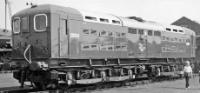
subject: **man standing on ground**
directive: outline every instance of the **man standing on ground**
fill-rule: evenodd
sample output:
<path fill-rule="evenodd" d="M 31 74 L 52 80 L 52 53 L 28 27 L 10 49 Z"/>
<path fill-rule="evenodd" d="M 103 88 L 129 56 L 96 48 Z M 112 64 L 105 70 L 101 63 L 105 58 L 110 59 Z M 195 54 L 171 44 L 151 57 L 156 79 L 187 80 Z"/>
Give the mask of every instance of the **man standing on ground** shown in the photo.
<path fill-rule="evenodd" d="M 189 80 L 192 76 L 192 69 L 190 65 L 190 62 L 188 61 L 186 61 L 186 65 L 185 65 L 183 70 L 186 83 L 186 88 L 189 88 Z"/>

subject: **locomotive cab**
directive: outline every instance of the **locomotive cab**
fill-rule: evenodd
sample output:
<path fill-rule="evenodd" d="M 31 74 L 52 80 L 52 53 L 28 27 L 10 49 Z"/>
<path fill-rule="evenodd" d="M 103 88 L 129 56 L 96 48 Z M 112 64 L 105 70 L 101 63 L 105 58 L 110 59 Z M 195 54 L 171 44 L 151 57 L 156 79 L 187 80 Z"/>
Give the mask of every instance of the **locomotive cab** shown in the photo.
<path fill-rule="evenodd" d="M 26 9 L 19 12 L 15 14 L 12 18 L 12 22 L 13 36 L 12 35 L 13 41 L 13 45 L 12 60 L 17 63 L 18 67 L 18 68 L 22 68 L 14 73 L 14 77 L 20 81 L 22 85 L 22 87 L 25 80 L 32 81 L 37 87 L 41 87 L 41 81 L 45 81 L 43 83 L 47 84 L 48 81 L 56 80 L 57 78 L 57 72 L 55 75 L 54 71 L 49 72 L 49 69 L 53 70 L 54 66 L 58 66 L 60 58 L 61 59 L 68 59 L 70 50 L 69 47 L 69 42 L 70 44 L 69 37 L 69 31 L 72 30 L 77 30 L 76 25 L 79 25 L 77 21 L 76 20 L 78 19 L 80 21 L 82 17 L 78 15 L 80 13 L 74 9 L 68 8 L 64 8 L 56 6 L 46 5 L 41 5 L 43 6 L 38 6 Z M 72 45 L 74 44 L 73 40 L 76 40 L 72 38 L 77 37 L 77 35 L 75 34 L 71 34 L 72 41 Z M 68 28 L 68 23 L 74 28 L 71 29 Z M 27 78 L 25 74 L 29 74 Z M 36 79 L 33 78 L 39 78 L 39 81 Z M 50 67 L 49 64 L 53 68 L 48 68 Z M 74 51 L 70 52 L 73 53 Z"/>
<path fill-rule="evenodd" d="M 37 14 L 33 15 L 29 15 L 23 16 L 13 17 L 13 44 L 14 48 L 13 53 L 13 59 L 22 59 L 27 56 L 30 56 L 28 54 L 30 54 L 32 58 L 30 59 L 37 59 L 47 58 L 50 56 L 49 53 L 49 48 L 50 48 L 48 44 L 49 44 L 48 41 L 49 35 L 48 35 L 50 30 L 48 27 L 48 19 L 47 14 Z M 26 49 L 28 45 L 31 45 L 30 49 L 28 49 L 30 53 L 26 53 L 26 54 L 27 55 L 22 55 L 24 54 L 24 50 Z"/>
<path fill-rule="evenodd" d="M 69 29 L 67 28 L 68 23 L 68 19 L 75 17 L 77 17 L 81 18 L 80 16 L 76 16 L 70 17 L 72 13 L 71 13 L 67 14 L 66 12 L 58 11 L 56 11 L 62 9 L 58 7 L 50 7 L 50 5 L 43 5 L 45 6 L 40 6 L 26 9 L 16 14 L 12 17 L 13 33 L 13 47 L 14 47 L 12 55 L 12 59 L 18 61 L 16 60 L 20 60 L 19 64 L 23 65 L 27 65 L 27 63 L 24 59 L 30 63 L 31 62 L 43 60 L 43 61 L 46 60 L 62 58 L 68 58 L 69 54 L 69 46 L 68 48 L 69 40 Z M 77 23 L 72 20 L 71 20 L 70 24 L 74 25 L 75 23 Z M 77 35 L 71 35 L 73 36 L 71 37 L 75 36 Z M 65 10 L 69 10 L 71 9 L 67 9 Z M 75 16 L 76 14 L 73 13 Z M 54 64 L 54 62 L 51 63 Z"/>

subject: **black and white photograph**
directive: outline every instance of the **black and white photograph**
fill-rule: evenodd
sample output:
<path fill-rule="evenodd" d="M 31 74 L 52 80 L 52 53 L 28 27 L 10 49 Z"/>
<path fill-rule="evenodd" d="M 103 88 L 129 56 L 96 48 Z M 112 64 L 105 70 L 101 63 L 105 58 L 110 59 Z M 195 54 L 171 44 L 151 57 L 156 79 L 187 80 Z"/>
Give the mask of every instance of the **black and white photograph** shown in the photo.
<path fill-rule="evenodd" d="M 200 93 L 200 4 L 200 0 L 0 0 L 0 93 Z"/>

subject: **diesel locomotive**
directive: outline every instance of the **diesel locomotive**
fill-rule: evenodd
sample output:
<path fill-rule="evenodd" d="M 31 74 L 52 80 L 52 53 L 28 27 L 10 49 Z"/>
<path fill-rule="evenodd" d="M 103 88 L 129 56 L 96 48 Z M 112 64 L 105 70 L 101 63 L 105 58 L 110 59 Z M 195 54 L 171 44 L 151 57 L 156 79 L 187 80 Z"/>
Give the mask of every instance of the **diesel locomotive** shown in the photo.
<path fill-rule="evenodd" d="M 23 87 L 23 82 L 29 81 L 36 87 L 45 89 L 46 88 L 53 88 L 57 86 L 61 83 L 63 83 L 69 86 L 76 84 L 89 84 L 101 82 L 131 80 L 143 77 L 147 77 L 152 78 L 170 72 L 174 73 L 181 70 L 185 60 L 193 61 L 195 56 L 195 32 L 187 28 L 171 25 L 163 25 L 155 22 L 147 21 L 140 21 L 125 17 L 116 16 L 111 14 L 98 13 L 79 10 L 72 8 L 46 4 L 48 5 L 36 5 L 21 11 L 13 15 L 12 20 L 12 27 L 13 31 L 12 34 L 13 44 L 12 61 L 17 64 L 17 69 L 14 73 L 14 77 L 20 82 Z"/>

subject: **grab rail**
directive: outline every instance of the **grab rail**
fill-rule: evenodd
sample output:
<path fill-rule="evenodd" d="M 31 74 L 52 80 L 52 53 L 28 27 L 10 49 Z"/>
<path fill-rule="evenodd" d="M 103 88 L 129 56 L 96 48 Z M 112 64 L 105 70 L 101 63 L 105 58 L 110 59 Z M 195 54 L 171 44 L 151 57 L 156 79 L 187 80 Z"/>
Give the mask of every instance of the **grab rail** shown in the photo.
<path fill-rule="evenodd" d="M 31 60 L 30 56 L 31 56 L 29 51 L 29 58 L 30 58 L 29 60 L 26 56 L 27 51 L 30 49 L 31 45 L 29 44 L 26 48 L 24 52 L 24 57 L 26 61 L 30 64 L 32 63 Z"/>

